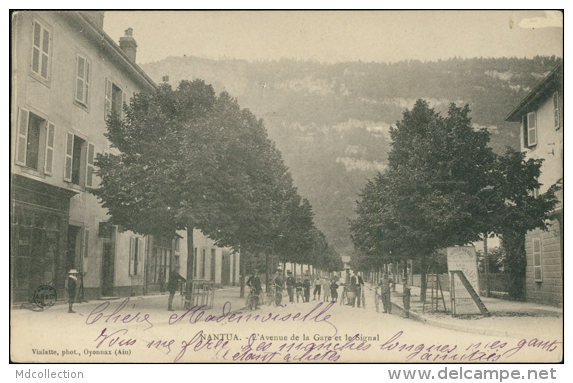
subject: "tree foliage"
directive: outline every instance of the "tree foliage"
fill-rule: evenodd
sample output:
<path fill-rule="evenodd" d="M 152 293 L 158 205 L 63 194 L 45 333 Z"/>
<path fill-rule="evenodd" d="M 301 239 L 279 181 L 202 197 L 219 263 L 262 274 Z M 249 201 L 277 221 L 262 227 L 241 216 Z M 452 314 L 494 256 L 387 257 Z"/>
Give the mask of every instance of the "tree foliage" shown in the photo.
<path fill-rule="evenodd" d="M 156 91 L 137 94 L 124 109 L 125 117 L 113 113 L 108 120 L 108 132 L 106 136 L 121 154 L 117 156 L 97 156 L 97 174 L 101 179 L 100 187 L 92 191 L 109 211 L 110 221 L 136 233 L 173 237 L 177 230 L 198 228 L 218 245 L 239 248 L 251 253 L 266 253 L 277 251 L 282 243 L 284 258 L 301 260 L 299 254 L 307 254 L 312 245 L 310 232 L 314 229 L 312 209 L 308 201 L 301 198 L 293 184 L 292 178 L 273 142 L 268 137 L 263 122 L 246 109 L 241 109 L 237 101 L 224 92 L 217 96 L 212 87 L 199 80 L 181 82 L 175 91 L 168 85 L 162 85 Z"/>
<path fill-rule="evenodd" d="M 351 222 L 352 239 L 362 263 L 376 265 L 378 260 L 388 256 L 390 251 L 404 259 L 419 259 L 422 263 L 422 273 L 437 250 L 450 246 L 466 244 L 480 240 L 484 233 L 496 233 L 502 237 L 524 236 L 526 231 L 538 227 L 545 228 L 545 220 L 555 204 L 554 187 L 538 199 L 530 195 L 539 185 L 537 180 L 541 163 L 537 160 L 524 161 L 523 154 L 509 149 L 505 156 L 496 155 L 489 146 L 489 132 L 484 129 L 477 130 L 472 128 L 468 105 L 460 109 L 452 103 L 446 116 L 442 116 L 422 100 L 418 100 L 412 109 L 404 112 L 403 117 L 391 131 L 392 149 L 388 156 L 389 166 L 384 174 L 379 173 L 373 180 L 369 180 L 361 192 L 356 211 L 358 217 Z M 513 258 L 521 260 L 523 254 L 514 253 Z"/>

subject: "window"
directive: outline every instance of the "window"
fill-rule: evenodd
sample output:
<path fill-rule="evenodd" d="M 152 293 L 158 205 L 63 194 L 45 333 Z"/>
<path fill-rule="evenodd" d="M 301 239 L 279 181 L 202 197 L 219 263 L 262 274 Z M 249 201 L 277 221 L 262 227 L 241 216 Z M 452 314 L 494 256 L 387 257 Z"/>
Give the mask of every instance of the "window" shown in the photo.
<path fill-rule="evenodd" d="M 70 132 L 67 132 L 67 137 L 65 157 L 64 180 L 80 186 L 86 186 L 86 175 L 88 171 L 87 167 L 89 158 L 87 158 L 88 146 L 92 147 L 92 169 L 91 173 L 93 174 L 93 144 L 88 145 L 87 141 L 77 136 Z M 92 183 L 91 178 L 88 182 Z"/>
<path fill-rule="evenodd" d="M 85 57 L 81 55 L 77 55 L 76 72 L 76 83 L 75 100 L 85 106 L 88 106 L 89 96 L 90 70 L 91 66 L 89 60 Z"/>
<path fill-rule="evenodd" d="M 531 147 L 537 145 L 537 135 L 536 116 L 536 112 L 532 112 L 525 115 L 524 114 L 523 121 L 524 146 L 525 147 Z"/>
<path fill-rule="evenodd" d="M 111 112 L 121 115 L 123 109 L 123 105 L 126 101 L 126 94 L 121 89 L 121 87 L 108 78 L 106 81 L 105 117 L 106 119 Z"/>
<path fill-rule="evenodd" d="M 559 129 L 561 125 L 560 120 L 560 113 L 559 100 L 559 96 L 558 92 L 555 92 L 553 96 L 554 112 L 554 125 L 555 129 Z"/>
<path fill-rule="evenodd" d="M 42 80 L 48 81 L 50 69 L 49 64 L 51 53 L 51 31 L 45 24 L 41 23 L 37 20 L 34 20 L 33 30 L 32 49 L 31 72 L 38 78 Z"/>
<path fill-rule="evenodd" d="M 541 258 L 542 254 L 541 249 L 541 238 L 533 238 L 533 257 L 534 279 L 535 282 L 542 282 L 542 262 Z"/>
<path fill-rule="evenodd" d="M 137 276 L 141 274 L 141 271 L 139 265 L 142 258 L 143 250 L 143 239 L 136 237 L 132 237 L 130 240 L 130 261 L 129 276 Z"/>
<path fill-rule="evenodd" d="M 23 166 L 52 175 L 54 149 L 55 131 L 55 125 L 52 123 L 21 107 L 19 113 L 17 146 L 16 163 Z"/>

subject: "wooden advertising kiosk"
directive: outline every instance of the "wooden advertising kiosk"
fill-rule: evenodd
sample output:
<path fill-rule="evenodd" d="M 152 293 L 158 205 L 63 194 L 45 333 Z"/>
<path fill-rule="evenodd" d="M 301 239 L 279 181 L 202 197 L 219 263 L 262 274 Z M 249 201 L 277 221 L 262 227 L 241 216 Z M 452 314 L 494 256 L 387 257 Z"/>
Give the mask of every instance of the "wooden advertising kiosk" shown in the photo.
<path fill-rule="evenodd" d="M 447 257 L 448 269 L 450 276 L 450 295 L 452 311 L 452 316 L 467 314 L 481 314 L 485 316 L 490 316 L 489 312 L 477 293 L 479 290 L 479 284 L 477 268 L 475 247 L 471 246 L 466 246 L 462 247 L 451 247 L 447 248 Z"/>

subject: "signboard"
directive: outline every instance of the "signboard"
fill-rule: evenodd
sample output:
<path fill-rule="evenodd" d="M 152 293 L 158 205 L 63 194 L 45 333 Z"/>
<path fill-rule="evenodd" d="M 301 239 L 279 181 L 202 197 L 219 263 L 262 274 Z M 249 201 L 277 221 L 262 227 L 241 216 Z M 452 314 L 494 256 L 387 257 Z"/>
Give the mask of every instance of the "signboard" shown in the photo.
<path fill-rule="evenodd" d="M 479 293 L 479 284 L 476 257 L 476 251 L 474 246 L 467 246 L 465 247 L 451 247 L 447 248 L 447 262 L 450 278 L 452 278 L 451 271 L 462 271 L 474 289 L 476 293 Z M 453 280 L 450 281 L 451 287 L 450 294 L 452 298 L 452 312 L 456 314 L 480 314 L 480 311 L 476 304 L 462 282 L 457 275 L 454 275 Z"/>

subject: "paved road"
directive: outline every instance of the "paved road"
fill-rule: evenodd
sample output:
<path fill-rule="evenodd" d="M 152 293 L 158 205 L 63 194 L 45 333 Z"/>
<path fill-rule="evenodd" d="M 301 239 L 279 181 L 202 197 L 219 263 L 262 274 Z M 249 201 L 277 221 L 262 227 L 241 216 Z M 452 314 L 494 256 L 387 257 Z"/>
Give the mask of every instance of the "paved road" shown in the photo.
<path fill-rule="evenodd" d="M 373 306 L 373 296 L 368 295 L 366 309 L 314 301 L 306 303 L 285 304 L 280 307 L 266 306 L 256 311 L 229 312 L 229 304 L 223 309 L 223 303 L 229 302 L 232 311 L 244 305 L 244 299 L 238 299 L 238 289 L 218 292 L 218 302 L 214 309 L 202 312 L 201 310 L 169 312 L 165 310 L 167 296 L 138 297 L 108 302 L 93 302 L 75 305 L 76 314 L 68 314 L 66 305 L 58 305 L 42 312 L 23 310 L 11 310 L 12 357 L 17 361 L 98 362 L 191 362 L 258 361 L 283 362 L 287 361 L 346 362 L 353 361 L 376 362 L 410 362 L 433 361 L 454 363 L 460 361 L 534 362 L 557 361 L 561 358 L 562 346 L 553 339 L 520 339 L 484 336 L 434 327 L 403 318 L 399 312 L 388 314 L 377 314 Z"/>

